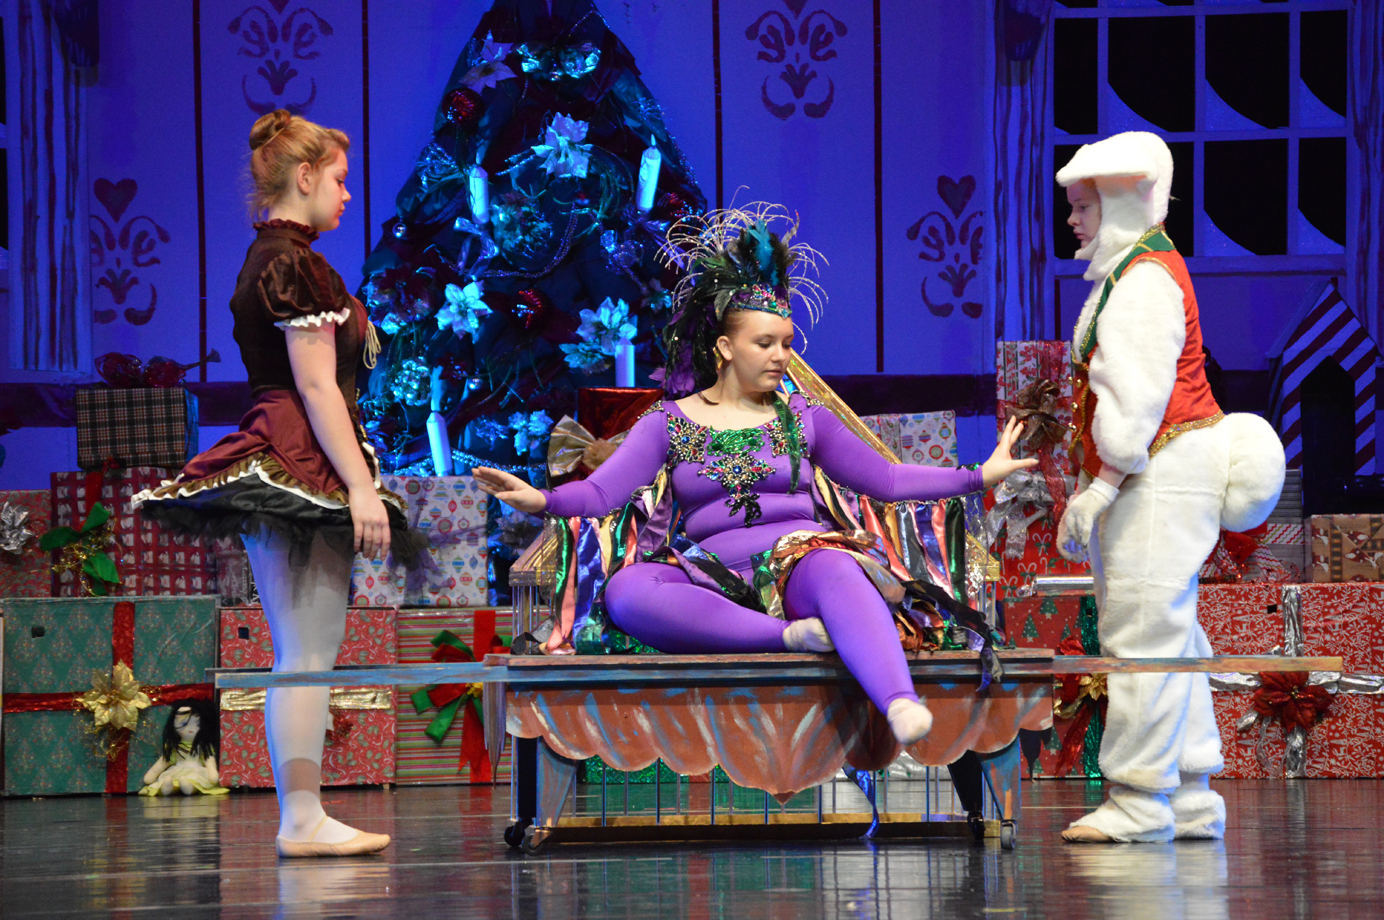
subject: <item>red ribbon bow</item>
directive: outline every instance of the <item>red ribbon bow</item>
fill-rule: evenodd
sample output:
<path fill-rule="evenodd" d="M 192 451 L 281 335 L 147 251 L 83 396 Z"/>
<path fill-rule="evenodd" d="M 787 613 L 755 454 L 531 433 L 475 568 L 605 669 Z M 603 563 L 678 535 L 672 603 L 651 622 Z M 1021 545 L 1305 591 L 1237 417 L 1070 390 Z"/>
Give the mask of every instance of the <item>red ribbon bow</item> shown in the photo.
<path fill-rule="evenodd" d="M 1260 674 L 1261 685 L 1252 696 L 1252 707 L 1262 717 L 1269 720 L 1277 719 L 1282 722 L 1285 734 L 1297 727 L 1307 730 L 1323 717 L 1333 702 L 1332 696 L 1324 687 L 1308 685 L 1309 674 L 1305 672 L 1266 672 Z"/>

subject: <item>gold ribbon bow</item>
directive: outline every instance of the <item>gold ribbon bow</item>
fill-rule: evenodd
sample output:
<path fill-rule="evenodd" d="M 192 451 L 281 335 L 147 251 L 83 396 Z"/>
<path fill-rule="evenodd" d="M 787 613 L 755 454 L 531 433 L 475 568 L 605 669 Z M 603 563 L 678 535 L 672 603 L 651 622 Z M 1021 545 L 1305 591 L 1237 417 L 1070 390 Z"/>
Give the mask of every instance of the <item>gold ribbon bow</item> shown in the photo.
<path fill-rule="evenodd" d="M 94 729 L 108 728 L 113 731 L 133 731 L 137 728 L 140 711 L 152 705 L 151 700 L 126 664 L 119 662 L 108 672 L 93 675 L 93 688 L 82 695 L 79 700 L 82 706 L 94 714 Z"/>
<path fill-rule="evenodd" d="M 625 438 L 628 432 L 622 432 L 609 439 L 597 439 L 583 426 L 569 416 L 565 416 L 552 428 L 547 455 L 547 463 L 550 474 L 555 477 L 569 474 L 581 466 L 590 471 L 597 469 L 614 451 Z"/>

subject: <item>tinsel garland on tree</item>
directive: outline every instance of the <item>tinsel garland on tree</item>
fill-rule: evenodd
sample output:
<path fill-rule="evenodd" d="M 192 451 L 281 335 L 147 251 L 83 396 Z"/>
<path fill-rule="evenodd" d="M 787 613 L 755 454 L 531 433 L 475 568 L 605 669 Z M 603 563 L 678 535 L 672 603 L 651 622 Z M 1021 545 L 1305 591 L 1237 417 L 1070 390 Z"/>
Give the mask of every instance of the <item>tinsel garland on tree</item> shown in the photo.
<path fill-rule="evenodd" d="M 433 472 L 427 430 L 429 415 L 438 411 L 459 473 L 481 462 L 540 478 L 550 424 L 574 408 L 576 387 L 613 385 L 614 355 L 630 340 L 639 382 L 664 361 L 659 338 L 677 275 L 655 258 L 670 221 L 705 211 L 706 202 L 630 54 L 588 0 L 553 0 L 552 4 L 499 0 L 485 13 L 446 84 L 428 141 L 368 262 L 359 295 L 387 341 L 362 403 L 364 425 L 385 448 L 383 465 L 394 472 Z"/>

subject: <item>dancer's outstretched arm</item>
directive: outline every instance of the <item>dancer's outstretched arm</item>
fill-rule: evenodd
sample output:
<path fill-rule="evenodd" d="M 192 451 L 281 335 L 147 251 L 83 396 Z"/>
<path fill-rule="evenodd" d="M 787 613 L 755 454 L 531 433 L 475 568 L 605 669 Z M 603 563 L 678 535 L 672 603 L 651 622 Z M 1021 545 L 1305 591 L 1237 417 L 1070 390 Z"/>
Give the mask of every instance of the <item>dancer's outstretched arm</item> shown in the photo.
<path fill-rule="evenodd" d="M 992 486 L 1013 472 L 1037 464 L 1035 459 L 1015 460 L 1011 458 L 1012 445 L 1021 431 L 1014 419 L 1008 424 L 994 453 L 979 469 L 975 470 L 889 463 L 847 428 L 832 410 L 824 406 L 811 406 L 808 411 L 813 430 L 812 459 L 832 480 L 854 491 L 883 501 L 934 500 L 968 493 Z"/>
<path fill-rule="evenodd" d="M 617 449 L 588 479 L 563 485 L 551 490 L 539 490 L 513 475 L 485 467 L 474 468 L 473 474 L 481 488 L 515 508 L 533 514 L 545 511 L 560 517 L 600 517 L 625 505 L 636 490 L 651 484 L 666 461 L 669 446 L 666 417 L 663 412 L 653 412 L 637 422 Z"/>

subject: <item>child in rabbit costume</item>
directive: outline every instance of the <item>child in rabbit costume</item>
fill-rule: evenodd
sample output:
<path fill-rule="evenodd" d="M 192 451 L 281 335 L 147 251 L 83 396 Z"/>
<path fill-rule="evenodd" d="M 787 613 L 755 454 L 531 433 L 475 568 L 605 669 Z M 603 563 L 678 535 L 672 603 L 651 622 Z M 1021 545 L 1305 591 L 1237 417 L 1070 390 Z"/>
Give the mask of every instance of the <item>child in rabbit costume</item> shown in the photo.
<path fill-rule="evenodd" d="M 1072 205 L 1071 224 L 1082 246 L 1076 257 L 1091 261 L 1084 277 L 1095 283 L 1077 322 L 1072 344 L 1078 487 L 1059 524 L 1058 549 L 1069 559 L 1091 558 L 1103 654 L 1124 657 L 1199 657 L 1213 654 L 1196 616 L 1199 569 L 1218 541 L 1219 529 L 1242 531 L 1263 523 L 1278 498 L 1284 478 L 1284 451 L 1274 430 L 1256 415 L 1222 413 L 1207 385 L 1196 299 L 1185 264 L 1161 226 L 1168 209 L 1173 163 L 1167 144 L 1150 132 L 1127 132 L 1081 147 L 1057 176 Z M 1106 803 L 1073 823 L 1063 836 L 1071 842 L 1151 842 L 1182 838 L 1220 838 L 1225 830 L 1225 802 L 1208 786 L 1208 777 L 1224 766 L 1206 673 L 1114 673 L 1108 677 L 1109 709 L 1098 763 L 1112 786 Z"/>

